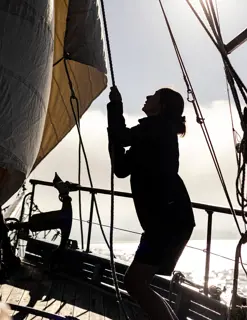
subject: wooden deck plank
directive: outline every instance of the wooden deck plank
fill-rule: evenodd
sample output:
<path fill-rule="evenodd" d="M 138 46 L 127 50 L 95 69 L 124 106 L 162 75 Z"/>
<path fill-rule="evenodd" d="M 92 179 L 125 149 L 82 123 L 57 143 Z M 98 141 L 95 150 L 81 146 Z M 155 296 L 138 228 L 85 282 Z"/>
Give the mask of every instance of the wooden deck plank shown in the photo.
<path fill-rule="evenodd" d="M 38 310 L 43 310 L 47 307 L 48 303 L 47 299 L 42 299 L 50 292 L 52 285 L 52 280 L 49 279 L 42 274 L 37 271 L 37 274 L 34 274 L 34 280 L 37 280 L 36 285 L 37 286 L 32 287 L 33 292 L 30 292 L 30 294 L 31 298 L 29 302 L 29 306 L 34 308 Z M 37 317 L 33 315 L 28 315 L 26 320 L 42 320 L 42 317 Z"/>
<path fill-rule="evenodd" d="M 88 320 L 90 316 L 90 311 L 89 313 L 90 305 L 90 289 L 89 287 L 85 287 L 81 285 L 77 285 L 76 290 L 76 295 L 74 312 L 73 316 L 79 319 L 80 320 Z"/>
<path fill-rule="evenodd" d="M 19 305 L 26 306 L 28 306 L 31 299 L 30 294 L 31 293 L 27 290 L 24 290 L 24 292 L 19 302 Z M 14 318 L 15 320 L 19 319 L 17 320 L 25 319 L 28 315 L 28 314 L 20 312 L 14 311 Z"/>
<path fill-rule="evenodd" d="M 103 320 L 104 318 L 104 308 L 103 297 L 101 293 L 96 290 L 92 288 L 90 291 L 90 320 Z"/>
<path fill-rule="evenodd" d="M 67 281 L 64 284 L 62 298 L 60 310 L 58 314 L 64 316 L 73 316 L 74 312 L 74 306 L 76 298 L 76 285 Z"/>
<path fill-rule="evenodd" d="M 116 320 L 123 319 L 120 312 L 119 307 L 116 301 L 116 298 L 107 296 L 105 296 L 104 299 L 104 314 L 105 320 L 113 319 Z"/>
<path fill-rule="evenodd" d="M 37 300 L 34 306 L 32 307 L 35 309 L 40 310 L 44 310 L 47 305 L 48 302 L 46 301 L 41 300 Z M 27 317 L 27 320 L 42 320 L 42 317 L 40 316 L 35 316 L 31 314 L 30 313 Z"/>
<path fill-rule="evenodd" d="M 2 301 L 25 306 L 26 305 L 33 308 L 64 316 L 73 316 L 81 320 L 125 320 L 125 317 L 119 308 L 113 291 L 108 292 L 104 289 L 83 281 L 76 278 L 71 279 L 58 274 L 53 275 L 49 274 L 44 274 L 37 269 L 31 277 L 22 277 L 22 280 L 14 280 L 1 286 L 2 297 Z M 188 314 L 193 320 L 221 319 L 220 314 L 206 308 L 193 301 Z M 144 320 L 148 319 L 142 311 L 132 302 L 128 302 L 128 297 L 125 296 L 125 308 L 131 320 Z M 13 312 L 14 316 L 13 320 L 22 320 L 27 319 L 31 320 L 42 319 L 41 317 L 37 317 L 19 312 Z M 49 294 L 46 299 L 42 299 L 45 294 Z"/>
<path fill-rule="evenodd" d="M 50 313 L 57 314 L 58 314 L 61 307 L 61 304 L 63 295 L 64 283 L 60 281 L 54 280 L 53 281 L 53 282 L 49 292 L 47 294 L 46 301 L 47 299 L 47 304 L 44 310 Z"/>
<path fill-rule="evenodd" d="M 30 292 L 32 292 L 36 290 L 36 286 L 35 282 L 32 281 L 32 275 L 34 271 L 34 268 L 25 268 L 20 270 L 23 272 L 21 272 L 10 279 L 9 284 L 15 289 L 23 290 L 21 297 L 15 301 L 14 302 L 11 296 L 9 300 L 8 298 L 8 303 L 12 303 L 24 306 L 30 305 L 29 304 L 31 300 Z M 14 320 L 20 320 L 24 319 L 28 315 L 25 313 L 21 313 L 17 311 L 14 310 L 12 315 Z"/>
<path fill-rule="evenodd" d="M 25 290 L 17 287 L 13 287 L 12 291 L 11 292 L 11 293 L 6 301 L 6 303 L 13 304 L 19 304 L 21 300 L 23 295 L 24 295 Z M 12 310 L 10 314 L 12 317 L 15 313 L 14 309 L 13 312 Z"/>
<path fill-rule="evenodd" d="M 7 301 L 7 303 L 19 305 L 23 299 L 27 294 L 26 295 L 26 290 L 29 283 L 32 278 L 32 274 L 34 270 L 33 268 L 26 268 L 23 266 L 21 266 L 20 270 L 12 275 L 8 282 L 10 283 L 7 283 L 13 287 L 13 289 Z M 17 311 L 13 310 L 12 312 L 12 316 L 13 316 L 18 313 Z"/>
<path fill-rule="evenodd" d="M 13 286 L 12 286 L 8 284 L 2 284 L 1 289 L 1 300 L 2 302 L 6 302 L 9 297 L 10 296 L 13 289 Z"/>

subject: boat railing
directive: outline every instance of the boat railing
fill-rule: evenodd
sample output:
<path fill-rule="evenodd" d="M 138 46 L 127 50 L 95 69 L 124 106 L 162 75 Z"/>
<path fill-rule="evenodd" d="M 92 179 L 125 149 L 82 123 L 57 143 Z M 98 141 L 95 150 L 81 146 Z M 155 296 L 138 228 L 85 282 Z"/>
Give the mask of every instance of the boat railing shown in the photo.
<path fill-rule="evenodd" d="M 204 250 L 192 247 L 190 248 L 201 250 L 206 253 L 205 267 L 204 278 L 204 292 L 207 296 L 208 292 L 208 288 L 210 265 L 211 247 L 212 239 L 212 235 L 213 215 L 216 213 L 231 215 L 232 214 L 230 209 L 225 207 L 211 205 L 199 203 L 192 202 L 193 208 L 205 211 L 207 214 L 207 228 L 206 245 L 206 249 Z M 90 249 L 92 230 L 93 225 L 100 225 L 93 221 L 96 201 L 96 195 L 111 195 L 111 191 L 106 189 L 94 188 L 80 186 L 77 190 L 91 194 L 91 202 L 90 209 L 89 220 L 82 220 L 88 223 L 88 229 L 86 247 L 86 252 L 89 253 Z M 32 213 L 32 209 L 34 201 L 34 195 L 37 185 L 53 187 L 53 183 L 45 181 L 31 179 L 30 182 L 32 186 L 32 192 L 29 194 L 31 195 L 29 217 L 30 217 Z M 114 196 L 117 197 L 128 198 L 132 198 L 132 194 L 128 192 L 114 191 Z M 137 234 L 141 233 L 134 231 L 116 227 L 114 229 L 122 231 Z M 236 216 L 242 216 L 242 211 L 236 209 L 235 212 Z M 101 227 L 108 227 L 110 226 L 102 224 Z"/>

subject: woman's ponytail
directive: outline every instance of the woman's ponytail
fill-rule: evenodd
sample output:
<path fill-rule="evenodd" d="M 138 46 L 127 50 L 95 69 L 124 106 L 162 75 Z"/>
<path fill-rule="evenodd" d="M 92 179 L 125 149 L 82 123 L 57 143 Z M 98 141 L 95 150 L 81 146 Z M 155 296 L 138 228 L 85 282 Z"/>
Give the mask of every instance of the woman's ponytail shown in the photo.
<path fill-rule="evenodd" d="M 176 124 L 177 134 L 183 137 L 185 136 L 186 132 L 186 118 L 185 116 L 181 116 L 177 123 Z"/>

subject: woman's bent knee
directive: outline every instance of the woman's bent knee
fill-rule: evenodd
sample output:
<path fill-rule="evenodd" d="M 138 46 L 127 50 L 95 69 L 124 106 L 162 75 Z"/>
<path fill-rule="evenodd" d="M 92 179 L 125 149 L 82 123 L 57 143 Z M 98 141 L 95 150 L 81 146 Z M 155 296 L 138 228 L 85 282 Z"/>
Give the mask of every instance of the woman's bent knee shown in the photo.
<path fill-rule="evenodd" d="M 126 273 L 124 279 L 124 284 L 125 288 L 129 294 L 133 296 L 137 294 L 141 291 L 148 287 L 155 273 L 155 268 L 153 267 L 137 263 L 138 262 L 133 262 L 133 263 L 129 268 Z"/>

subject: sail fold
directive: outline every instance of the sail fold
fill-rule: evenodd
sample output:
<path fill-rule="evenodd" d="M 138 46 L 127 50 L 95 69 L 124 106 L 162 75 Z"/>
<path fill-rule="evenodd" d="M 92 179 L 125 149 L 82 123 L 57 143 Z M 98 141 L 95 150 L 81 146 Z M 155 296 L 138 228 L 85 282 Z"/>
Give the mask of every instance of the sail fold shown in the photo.
<path fill-rule="evenodd" d="M 79 116 L 81 117 L 98 95 L 105 89 L 107 84 L 106 69 L 102 36 L 97 4 L 95 0 L 28 0 L 24 1 L 16 0 L 1 0 L 0 7 L 0 41 L 1 45 L 0 56 L 0 206 L 10 198 L 21 186 L 30 173 L 62 140 L 75 125 L 75 121 L 70 103 L 71 92 L 68 83 L 63 59 L 53 67 L 54 63 L 66 55 L 69 59 L 67 63 L 70 76 L 74 90 L 79 102 Z"/>
<path fill-rule="evenodd" d="M 43 132 L 49 99 L 52 75 L 54 32 L 54 9 L 52 0 L 31 0 L 27 1 L 7 0 L 1 0 L 0 5 L 0 41 L 1 45 L 0 56 L 0 206 L 12 196 L 21 186 L 26 176 L 30 171 L 35 161 L 38 154 Z"/>

